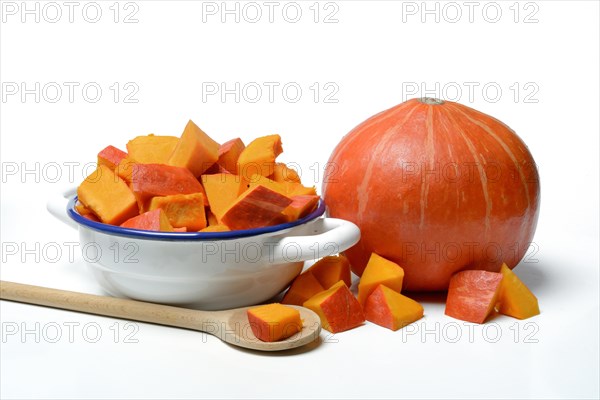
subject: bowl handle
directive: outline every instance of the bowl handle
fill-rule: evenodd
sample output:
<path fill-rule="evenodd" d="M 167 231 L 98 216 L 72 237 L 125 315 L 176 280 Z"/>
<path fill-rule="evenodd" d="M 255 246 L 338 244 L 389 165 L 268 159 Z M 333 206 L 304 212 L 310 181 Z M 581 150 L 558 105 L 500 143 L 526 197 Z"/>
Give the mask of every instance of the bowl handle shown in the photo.
<path fill-rule="evenodd" d="M 355 224 L 347 220 L 332 218 L 321 218 L 309 226 L 313 234 L 302 236 L 286 236 L 275 242 L 268 242 L 264 245 L 267 247 L 268 261 L 271 263 L 283 263 L 296 262 L 321 258 L 341 252 L 355 245 L 360 240 L 360 230 Z"/>
<path fill-rule="evenodd" d="M 47 210 L 55 217 L 67 225 L 75 229 L 78 229 L 78 224 L 70 218 L 67 214 L 67 206 L 70 199 L 76 192 L 76 187 L 71 187 L 52 196 L 47 202 Z"/>

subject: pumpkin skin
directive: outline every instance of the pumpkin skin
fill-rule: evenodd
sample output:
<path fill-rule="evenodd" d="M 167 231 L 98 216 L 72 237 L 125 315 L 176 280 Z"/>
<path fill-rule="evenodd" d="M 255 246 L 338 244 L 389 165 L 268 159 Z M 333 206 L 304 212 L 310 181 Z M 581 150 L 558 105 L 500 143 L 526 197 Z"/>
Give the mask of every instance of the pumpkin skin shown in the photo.
<path fill-rule="evenodd" d="M 447 290 L 452 273 L 466 269 L 477 269 L 498 272 L 504 261 L 512 269 L 523 258 L 534 235 L 538 217 L 540 200 L 539 175 L 532 156 L 523 141 L 507 126 L 495 118 L 458 103 L 427 98 L 410 100 L 367 119 L 343 138 L 332 154 L 327 165 L 322 191 L 329 215 L 354 222 L 361 228 L 361 241 L 345 252 L 356 275 L 361 275 L 372 252 L 399 264 L 405 271 L 403 290 L 416 291 Z"/>

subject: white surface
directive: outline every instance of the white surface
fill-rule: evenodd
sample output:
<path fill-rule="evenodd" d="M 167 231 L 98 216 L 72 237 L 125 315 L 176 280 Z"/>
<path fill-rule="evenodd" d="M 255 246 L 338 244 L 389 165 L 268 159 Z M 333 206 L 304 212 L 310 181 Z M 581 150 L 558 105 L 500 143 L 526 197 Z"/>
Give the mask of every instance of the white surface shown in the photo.
<path fill-rule="evenodd" d="M 263 20 L 255 23 L 209 16 L 202 22 L 202 2 L 136 1 L 138 24 L 113 23 L 112 2 L 98 2 L 104 12 L 98 24 L 87 23 L 81 16 L 82 2 L 70 23 L 65 5 L 62 20 L 54 24 L 6 14 L 0 30 L 0 77 L 3 83 L 70 82 L 96 82 L 104 91 L 98 103 L 87 102 L 76 89 L 73 103 L 69 102 L 67 86 L 59 103 L 48 103 L 49 92 L 36 103 L 32 97 L 9 96 L 0 103 L 2 175 L 1 213 L 2 279 L 101 294 L 78 254 L 69 261 L 69 246 L 78 239 L 76 233 L 47 214 L 44 200 L 65 185 L 81 181 L 84 167 L 108 143 L 122 148 L 130 137 L 151 132 L 178 135 L 190 117 L 219 142 L 238 135 L 245 139 L 276 132 L 284 136 L 284 160 L 301 165 L 303 181 L 320 184 L 323 166 L 340 138 L 363 119 L 410 97 L 443 93 L 406 93 L 422 82 L 453 97 L 452 88 L 463 88 L 461 102 L 498 117 L 516 130 L 529 146 L 539 166 L 542 184 L 542 207 L 535 241 L 537 252 L 515 270 L 539 298 L 542 314 L 524 322 L 500 316 L 486 325 L 471 327 L 443 315 L 443 299 L 422 296 L 427 316 L 410 330 L 391 332 L 370 324 L 342 334 L 322 336 L 322 344 L 301 353 L 261 354 L 235 349 L 203 334 L 5 302 L 0 302 L 0 315 L 4 337 L 0 345 L 0 397 L 5 398 L 147 398 L 290 397 L 294 398 L 381 397 L 538 397 L 599 398 L 599 307 L 598 212 L 599 8 L 597 2 L 538 1 L 518 4 L 518 23 L 514 23 L 515 2 L 497 2 L 503 13 L 498 23 L 487 22 L 481 13 L 486 3 L 478 3 L 470 23 L 467 5 L 456 1 L 463 19 L 451 24 L 454 7 L 439 3 L 440 21 L 402 12 L 420 10 L 421 2 L 337 2 L 321 8 L 320 21 L 337 7 L 337 23 L 313 23 L 312 2 L 298 3 L 304 14 L 298 23 L 287 23 L 276 8 L 272 24 L 262 1 Z M 231 87 L 256 82 L 266 91 L 257 103 L 209 95 L 203 102 L 203 83 L 224 82 Z M 270 103 L 264 82 L 297 83 L 304 91 L 298 103 L 287 102 L 278 91 Z M 128 81 L 137 85 L 136 104 L 123 103 Z M 6 334 L 14 328 L 37 330 L 41 337 Z M 336 103 L 324 103 L 325 95 L 337 87 Z M 109 86 L 118 81 L 121 89 L 117 104 Z M 120 20 L 136 8 L 121 3 Z M 310 88 L 316 81 L 321 89 L 317 103 Z M 494 87 L 503 89 L 497 102 L 492 101 Z M 20 172 L 40 166 L 39 176 Z M 533 12 L 537 23 L 524 23 L 524 18 Z M 487 99 L 480 90 L 486 83 L 491 88 Z M 53 183 L 57 164 L 62 176 Z M 55 344 L 57 325 L 63 334 Z M 47 18 L 54 18 L 54 11 L 47 8 Z M 476 88 L 469 99 L 468 84 Z M 70 178 L 68 165 L 76 163 Z"/>

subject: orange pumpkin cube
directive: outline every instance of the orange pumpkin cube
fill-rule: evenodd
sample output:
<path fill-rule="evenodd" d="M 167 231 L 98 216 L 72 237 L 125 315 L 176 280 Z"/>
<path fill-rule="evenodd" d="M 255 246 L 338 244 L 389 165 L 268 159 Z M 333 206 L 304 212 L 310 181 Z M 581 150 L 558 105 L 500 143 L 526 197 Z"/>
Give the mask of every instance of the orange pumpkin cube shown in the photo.
<path fill-rule="evenodd" d="M 297 172 L 293 169 L 288 167 L 285 163 L 275 163 L 273 174 L 271 175 L 271 179 L 277 182 L 283 183 L 284 182 L 301 183 L 301 179 Z"/>
<path fill-rule="evenodd" d="M 261 185 L 270 189 L 284 196 L 289 197 L 286 187 L 284 184 L 276 182 L 262 175 L 258 174 L 253 174 L 246 180 L 240 180 L 239 194 L 240 194 L 247 190 L 255 187 Z"/>
<path fill-rule="evenodd" d="M 359 282 L 358 289 L 358 299 L 362 306 L 374 289 L 380 284 L 382 284 L 400 293 L 401 292 L 404 275 L 404 270 L 397 264 L 382 257 L 375 253 L 372 253 L 367 265 Z"/>
<path fill-rule="evenodd" d="M 419 303 L 385 286 L 380 284 L 376 288 L 369 296 L 366 301 L 364 307 L 364 312 L 366 320 L 395 331 L 402 328 L 407 325 L 416 321 L 423 317 L 424 309 Z"/>
<path fill-rule="evenodd" d="M 146 212 L 130 219 L 121 224 L 121 227 L 144 230 L 159 231 L 172 232 L 173 228 L 169 222 L 166 214 L 160 209 L 150 211 Z"/>
<path fill-rule="evenodd" d="M 538 300 L 529 289 L 507 265 L 503 264 L 500 272 L 503 276 L 499 291 L 496 307 L 499 313 L 520 319 L 525 319 L 540 314 Z"/>
<path fill-rule="evenodd" d="M 248 180 L 252 175 L 257 174 L 265 176 L 269 176 L 274 172 L 275 160 L 279 154 L 281 154 L 283 150 L 280 136 L 276 134 L 257 138 L 250 143 L 240 154 L 238 160 L 238 173 L 244 180 Z"/>
<path fill-rule="evenodd" d="M 99 218 L 94 214 L 92 210 L 88 208 L 84 205 L 82 203 L 78 202 L 75 206 L 76 211 L 83 217 L 92 221 L 97 222 L 101 222 Z"/>
<path fill-rule="evenodd" d="M 349 287 L 351 286 L 351 268 L 348 259 L 342 255 L 337 256 L 327 256 L 322 258 L 310 267 L 308 271 L 310 271 L 322 286 L 323 288 L 328 289 L 336 283 L 341 280 Z"/>
<path fill-rule="evenodd" d="M 464 270 L 453 275 L 450 280 L 445 310 L 445 314 L 460 320 L 476 323 L 483 323 L 493 310 L 496 303 L 503 275 L 500 273 L 478 270 Z"/>
<path fill-rule="evenodd" d="M 192 231 L 197 231 L 206 227 L 207 225 L 204 203 L 204 197 L 202 193 L 193 193 L 191 194 L 180 194 L 165 196 L 157 196 L 152 198 L 149 206 L 149 210 L 162 209 L 166 215 L 171 225 L 177 228 L 184 227 Z"/>
<path fill-rule="evenodd" d="M 114 171 L 116 167 L 123 159 L 127 157 L 127 153 L 111 145 L 109 145 L 100 152 L 98 153 L 97 157 L 97 161 L 98 165 L 104 165 Z"/>
<path fill-rule="evenodd" d="M 238 197 L 234 203 L 225 212 L 221 218 L 221 222 L 228 226 L 231 230 L 249 229 L 268 226 L 278 224 L 286 221 L 285 216 L 281 213 L 293 200 L 261 185 L 248 190 Z"/>
<path fill-rule="evenodd" d="M 306 301 L 316 294 L 326 289 L 324 288 L 310 271 L 306 271 L 295 278 L 282 300 L 282 304 L 302 305 Z"/>
<path fill-rule="evenodd" d="M 219 156 L 219 144 L 202 131 L 191 119 L 187 124 L 176 146 L 167 163 L 168 164 L 174 166 L 187 168 L 194 176 L 198 177 L 218 160 Z"/>
<path fill-rule="evenodd" d="M 294 182 L 287 181 L 282 183 L 286 188 L 286 196 L 291 197 L 305 195 L 317 195 L 316 189 L 314 186 L 310 187 L 303 186 L 302 184 Z"/>
<path fill-rule="evenodd" d="M 363 324 L 365 320 L 361 306 L 357 300 L 350 291 L 343 281 L 339 281 L 330 288 L 313 296 L 302 305 L 312 310 L 319 315 L 323 328 L 333 333 L 345 331 Z"/>
<path fill-rule="evenodd" d="M 220 224 L 216 224 L 214 225 L 210 225 L 198 231 L 201 232 L 225 232 L 230 231 L 229 227 L 225 226 L 227 225 Z"/>
<path fill-rule="evenodd" d="M 104 223 L 117 225 L 138 214 L 138 209 L 135 196 L 127 184 L 114 173 L 111 169 L 104 165 L 99 165 L 97 169 L 84 180 L 79 186 L 77 190 L 78 199 L 83 205 L 89 209 Z"/>
<path fill-rule="evenodd" d="M 132 180 L 133 170 L 136 166 L 138 164 L 131 156 L 127 155 L 127 156 L 123 158 L 115 168 L 115 173 L 122 179 L 127 183 L 130 184 Z"/>
<path fill-rule="evenodd" d="M 212 175 L 202 175 L 201 180 L 206 193 L 210 210 L 216 217 L 219 221 L 227 209 L 237 200 L 239 193 L 240 177 L 236 175 L 226 174 L 214 174 Z"/>
<path fill-rule="evenodd" d="M 140 163 L 149 164 L 166 164 L 178 143 L 179 139 L 173 136 L 157 136 L 153 134 L 145 136 L 139 136 L 129 141 L 126 146 L 128 154 L 130 157 Z"/>
<path fill-rule="evenodd" d="M 266 342 L 271 342 L 280 341 L 290 337 L 302 330 L 302 321 L 299 311 L 293 308 L 277 303 L 273 303 L 248 309 L 247 314 L 251 329 L 255 336 L 260 340 Z"/>
<path fill-rule="evenodd" d="M 320 198 L 320 196 L 310 195 L 291 196 L 292 202 L 282 213 L 288 217 L 288 221 L 292 222 L 304 217 L 313 211 L 314 211 L 317 205 Z"/>
<path fill-rule="evenodd" d="M 192 174 L 188 169 L 184 168 L 160 164 L 139 164 L 132 170 L 132 189 L 140 198 L 145 199 L 156 196 L 163 196 L 179 194 L 204 193 L 204 189 L 198 180 Z"/>
<path fill-rule="evenodd" d="M 239 138 L 235 138 L 224 143 L 219 148 L 217 164 L 224 170 L 230 172 L 228 173 L 237 174 L 238 173 L 237 168 L 237 163 L 240 155 L 245 148 L 243 141 Z"/>

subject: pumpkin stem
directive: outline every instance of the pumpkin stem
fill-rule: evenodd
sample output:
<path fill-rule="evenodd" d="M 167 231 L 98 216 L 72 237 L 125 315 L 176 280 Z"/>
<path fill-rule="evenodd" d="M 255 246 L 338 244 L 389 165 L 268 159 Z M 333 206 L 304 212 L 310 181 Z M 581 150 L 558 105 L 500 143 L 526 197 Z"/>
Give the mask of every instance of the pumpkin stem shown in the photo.
<path fill-rule="evenodd" d="M 422 98 L 420 98 L 419 101 L 425 104 L 432 105 L 439 105 L 444 104 L 444 101 L 436 98 L 424 97 Z"/>

